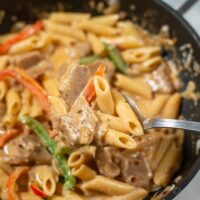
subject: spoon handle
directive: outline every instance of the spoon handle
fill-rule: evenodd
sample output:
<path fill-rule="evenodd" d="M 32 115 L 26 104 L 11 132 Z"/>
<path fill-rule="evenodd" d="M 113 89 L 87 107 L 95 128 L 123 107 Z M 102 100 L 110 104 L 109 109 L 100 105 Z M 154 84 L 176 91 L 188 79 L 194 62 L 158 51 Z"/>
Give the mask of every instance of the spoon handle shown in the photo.
<path fill-rule="evenodd" d="M 195 131 L 199 131 L 200 133 L 200 122 L 190 121 L 182 120 L 166 119 L 147 119 L 143 121 L 143 127 L 144 129 L 161 128 L 170 128 L 181 129 Z"/>

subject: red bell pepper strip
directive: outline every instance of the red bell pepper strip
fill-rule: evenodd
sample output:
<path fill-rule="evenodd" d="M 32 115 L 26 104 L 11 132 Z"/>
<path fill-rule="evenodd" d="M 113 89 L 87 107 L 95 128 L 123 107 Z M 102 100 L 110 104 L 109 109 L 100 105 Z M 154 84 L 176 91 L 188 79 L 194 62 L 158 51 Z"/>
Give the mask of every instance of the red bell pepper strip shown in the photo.
<path fill-rule="evenodd" d="M 0 54 L 6 54 L 11 47 L 13 45 L 20 41 L 29 37 L 35 34 L 40 30 L 43 28 L 43 22 L 41 21 L 37 21 L 37 22 L 32 25 L 32 26 L 27 28 L 21 32 L 14 36 L 9 39 L 2 44 L 0 46 Z"/>
<path fill-rule="evenodd" d="M 25 71 L 21 69 L 16 67 L 16 68 L 11 69 L 7 69 L 0 71 L 0 80 L 2 80 L 8 77 L 11 77 L 18 81 L 20 83 L 24 85 L 32 94 L 33 95 L 37 98 L 41 105 L 45 112 L 46 111 L 48 114 L 50 110 L 50 103 L 49 105 L 47 94 L 45 90 L 32 78 L 27 74 L 26 73 Z"/>
<path fill-rule="evenodd" d="M 94 82 L 93 78 L 91 78 L 88 83 L 83 92 L 83 95 L 87 102 L 89 103 L 93 102 L 92 101 L 95 97 L 95 93 Z"/>
<path fill-rule="evenodd" d="M 36 184 L 32 183 L 30 184 L 30 188 L 34 194 L 42 198 L 47 198 L 48 196 L 45 192 L 40 189 Z"/>
<path fill-rule="evenodd" d="M 9 130 L 3 134 L 1 135 L 0 136 L 0 148 L 1 148 L 10 140 L 19 134 L 19 130 L 18 132 L 16 129 L 13 129 Z"/>
<path fill-rule="evenodd" d="M 105 77 L 105 71 L 106 67 L 102 64 L 100 64 L 95 73 L 95 75 L 98 75 L 103 77 L 104 75 Z"/>
<path fill-rule="evenodd" d="M 19 199 L 15 191 L 16 186 L 16 182 L 19 177 L 24 174 L 28 171 L 28 167 L 20 167 L 16 169 L 15 169 L 8 178 L 6 182 L 6 192 L 8 196 L 8 200 L 19 200 Z"/>
<path fill-rule="evenodd" d="M 85 88 L 84 87 L 83 95 L 88 103 L 91 103 L 94 99 L 96 95 L 95 92 L 94 82 L 94 78 L 92 77 L 89 81 Z M 105 67 L 102 63 L 98 68 L 95 73 L 95 75 L 104 76 L 105 74 Z"/>

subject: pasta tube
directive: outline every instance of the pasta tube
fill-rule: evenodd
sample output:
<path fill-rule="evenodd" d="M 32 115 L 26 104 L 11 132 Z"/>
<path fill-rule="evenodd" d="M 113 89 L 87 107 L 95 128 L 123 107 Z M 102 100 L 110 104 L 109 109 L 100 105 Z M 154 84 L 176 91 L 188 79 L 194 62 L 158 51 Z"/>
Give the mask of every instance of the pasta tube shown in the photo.
<path fill-rule="evenodd" d="M 21 102 L 20 97 L 18 93 L 15 89 L 10 89 L 7 93 L 6 98 L 7 110 L 7 114 L 12 115 L 10 116 L 14 115 L 17 115 L 20 110 L 21 106 Z"/>
<path fill-rule="evenodd" d="M 179 168 L 181 157 L 181 149 L 176 146 L 175 142 L 173 142 L 170 146 L 168 150 L 164 156 L 161 162 L 155 172 L 153 179 L 155 184 L 157 185 L 166 186 L 169 182 L 171 178 L 175 171 Z"/>
<path fill-rule="evenodd" d="M 145 98 L 150 99 L 152 98 L 152 90 L 150 86 L 145 81 L 143 77 L 139 77 L 131 78 L 125 76 L 121 74 L 117 74 L 116 76 L 116 80 L 115 85 L 121 89 L 123 89 L 128 91 L 134 94 L 141 96 Z"/>
<path fill-rule="evenodd" d="M 73 168 L 72 170 L 72 174 L 76 177 L 77 177 L 82 180 L 90 180 L 94 178 L 95 178 L 96 174 L 96 172 L 86 165 L 83 164 L 81 165 L 77 168 Z"/>
<path fill-rule="evenodd" d="M 44 23 L 45 26 L 50 33 L 57 33 L 75 38 L 79 40 L 84 40 L 86 39 L 86 35 L 85 34 L 82 30 L 72 27 L 68 26 L 69 25 L 64 25 L 53 22 L 54 21 L 45 20 Z"/>
<path fill-rule="evenodd" d="M 134 36 L 130 35 L 126 36 L 125 34 L 125 36 L 109 37 L 101 37 L 101 40 L 106 43 L 110 45 L 114 45 L 120 48 L 121 49 L 127 49 L 140 47 L 144 45 L 142 41 L 136 39 Z"/>
<path fill-rule="evenodd" d="M 153 118 L 159 115 L 162 111 L 162 110 L 169 98 L 169 95 L 163 94 L 158 94 L 156 95 L 155 95 L 154 99 L 149 100 L 145 99 L 140 99 L 136 100 L 138 106 L 145 117 L 149 118 Z M 152 106 L 149 106 L 150 105 Z"/>
<path fill-rule="evenodd" d="M 86 151 L 86 153 L 84 150 L 80 149 L 76 151 L 75 151 L 72 153 L 70 155 L 68 159 L 68 163 L 69 167 L 75 167 L 75 168 L 79 167 L 83 164 L 88 164 L 93 158 L 91 154 Z"/>
<path fill-rule="evenodd" d="M 140 63 L 145 61 L 150 58 L 150 57 L 159 55 L 160 51 L 160 47 L 157 46 L 153 47 L 149 46 L 151 47 L 143 47 L 134 49 L 130 49 L 122 52 L 122 56 L 125 61 L 129 63 Z"/>
<path fill-rule="evenodd" d="M 94 17 L 90 20 L 94 23 L 101 24 L 109 26 L 114 26 L 119 19 L 119 15 L 117 14 L 109 14 L 111 15 L 107 15 Z"/>
<path fill-rule="evenodd" d="M 162 109 L 161 117 L 166 118 L 173 119 L 177 118 L 179 112 L 181 101 L 181 95 L 178 93 L 176 93 L 172 95 L 169 99 L 164 107 L 163 111 Z"/>
<path fill-rule="evenodd" d="M 57 23 L 63 23 L 63 24 L 67 23 L 71 23 L 75 21 L 89 20 L 88 19 L 90 18 L 90 14 L 86 13 L 82 13 L 68 12 L 53 12 L 50 16 L 50 20 Z"/>
<path fill-rule="evenodd" d="M 143 134 L 143 130 L 141 125 L 135 114 L 129 105 L 125 100 L 123 96 L 118 92 L 114 90 L 113 92 L 113 96 L 116 104 L 116 112 L 121 119 L 124 125 L 128 132 L 132 133 L 134 135 L 141 135 Z"/>
<path fill-rule="evenodd" d="M 133 191 L 134 187 L 128 184 L 115 180 L 101 176 L 96 176 L 95 178 L 89 181 L 82 183 L 81 188 L 85 194 L 89 194 L 93 191 L 100 192 L 111 195 L 121 195 L 129 193 L 132 191 Z"/>
<path fill-rule="evenodd" d="M 111 92 L 110 86 L 107 80 L 104 78 L 100 76 L 95 76 L 94 79 L 94 85 L 96 94 L 96 98 L 97 104 L 101 111 L 106 113 L 113 114 L 114 114 L 114 103 Z"/>
<path fill-rule="evenodd" d="M 38 166 L 33 169 L 32 171 L 33 175 L 34 173 L 35 179 L 42 189 L 46 195 L 51 196 L 55 193 L 56 187 L 56 178 L 55 174 L 51 168 L 52 167 L 47 166 L 43 165 L 45 166 Z"/>
<path fill-rule="evenodd" d="M 109 129 L 105 135 L 105 139 L 104 137 L 105 143 L 106 143 L 110 145 L 125 149 L 134 149 L 137 145 L 137 144 L 133 138 L 125 133 L 120 132 L 115 130 Z"/>
<path fill-rule="evenodd" d="M 118 30 L 112 27 L 101 24 L 97 24 L 92 22 L 93 21 L 85 21 L 81 23 L 80 22 L 79 27 L 82 29 L 86 31 L 91 32 L 97 35 L 101 35 L 112 36 L 116 35 L 118 32 Z"/>
<path fill-rule="evenodd" d="M 98 55 L 102 54 L 103 50 L 104 52 L 104 48 L 103 44 L 97 36 L 91 33 L 88 33 L 88 40 L 91 44 L 93 52 Z"/>
<path fill-rule="evenodd" d="M 21 97 L 22 95 L 22 107 L 20 111 L 19 116 L 26 115 L 28 115 L 30 111 L 31 105 L 30 106 L 31 100 L 31 93 L 26 89 L 25 89 L 22 94 Z"/>
<path fill-rule="evenodd" d="M 111 115 L 103 113 L 99 111 L 98 110 L 97 114 L 101 121 L 104 122 L 112 129 L 123 132 L 127 132 L 127 131 L 120 117 L 118 117 Z"/>
<path fill-rule="evenodd" d="M 147 196 L 148 192 L 145 190 L 141 188 L 135 188 L 133 191 L 127 194 L 120 196 L 116 196 L 112 197 L 112 200 L 142 200 Z"/>

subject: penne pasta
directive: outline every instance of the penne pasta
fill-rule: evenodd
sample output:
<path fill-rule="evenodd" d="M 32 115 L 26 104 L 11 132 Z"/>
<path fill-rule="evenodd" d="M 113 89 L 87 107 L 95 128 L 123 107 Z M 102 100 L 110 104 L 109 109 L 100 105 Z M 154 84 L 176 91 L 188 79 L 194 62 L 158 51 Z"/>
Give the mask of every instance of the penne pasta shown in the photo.
<path fill-rule="evenodd" d="M 176 132 L 176 136 L 175 140 L 177 147 L 181 148 L 184 142 L 184 131 L 180 129 L 177 129 Z"/>
<path fill-rule="evenodd" d="M 79 150 L 72 152 L 74 153 L 71 153 L 69 157 L 68 162 L 69 167 L 76 167 L 76 168 L 81 166 L 83 164 L 87 164 L 91 162 L 93 158 L 92 154 L 86 150 L 85 152 L 83 149 L 77 149 Z"/>
<path fill-rule="evenodd" d="M 168 137 L 170 138 L 165 138 L 161 140 L 156 150 L 152 160 L 153 160 L 153 165 L 155 169 L 156 169 L 163 158 L 165 154 L 169 148 L 172 143 L 174 138 L 172 137 Z"/>
<path fill-rule="evenodd" d="M 75 38 L 79 40 L 85 40 L 86 38 L 86 37 L 83 31 L 77 28 L 73 28 L 67 25 L 60 24 L 47 20 L 45 20 L 44 23 L 47 30 L 51 33 L 55 33 L 60 34 L 71 37 Z"/>
<path fill-rule="evenodd" d="M 65 199 L 70 200 L 85 200 L 85 198 L 82 198 L 81 195 L 80 195 L 75 192 L 71 190 L 66 190 L 62 196 L 63 197 L 59 196 L 55 196 L 51 197 L 51 199 L 49 200 L 67 200 Z"/>
<path fill-rule="evenodd" d="M 135 188 L 133 191 L 127 194 L 120 196 L 113 196 L 112 199 L 115 200 L 142 200 L 146 197 L 148 193 L 145 189 L 139 188 Z"/>
<path fill-rule="evenodd" d="M 134 49 L 130 49 L 122 52 L 122 56 L 125 61 L 129 63 L 141 63 L 154 56 L 158 56 L 160 53 L 160 47 L 157 46 L 153 47 L 155 46 L 151 46 L 147 47 L 143 47 Z M 143 66 L 148 65 L 148 62 L 146 65 L 145 62 Z"/>
<path fill-rule="evenodd" d="M 26 89 L 25 89 L 22 94 L 21 96 L 22 98 L 21 102 L 22 100 L 22 106 L 20 111 L 19 116 L 28 115 L 30 113 L 31 105 L 31 93 Z"/>
<path fill-rule="evenodd" d="M 176 144 L 173 142 L 170 146 L 168 150 L 164 156 L 158 167 L 155 172 L 153 179 L 155 184 L 157 185 L 166 186 L 169 182 L 173 173 L 179 168 L 181 157 L 181 149 L 179 148 L 177 148 Z"/>
<path fill-rule="evenodd" d="M 125 35 L 130 35 L 136 38 L 137 40 L 142 41 L 142 37 L 140 33 L 139 32 L 138 27 L 137 29 L 136 25 L 133 24 L 132 21 L 128 21 L 128 20 L 126 21 L 119 21 L 117 24 L 117 26 L 122 34 Z"/>
<path fill-rule="evenodd" d="M 113 98 L 112 96 L 110 87 L 108 81 L 104 78 L 99 76 L 95 76 L 94 79 L 94 85 L 96 94 L 96 98 L 97 104 L 100 110 L 105 113 L 114 114 L 114 103 Z"/>
<path fill-rule="evenodd" d="M 32 98 L 32 104 L 30 110 L 30 116 L 33 117 L 37 117 L 41 115 L 42 115 L 42 109 L 40 104 L 36 98 Z"/>
<path fill-rule="evenodd" d="M 129 35 L 131 36 L 127 35 L 129 36 L 125 36 L 111 37 L 101 37 L 101 40 L 106 43 L 117 46 L 122 49 L 127 49 L 140 47 L 144 45 L 145 44 L 141 41 L 137 39 L 133 36 Z"/>
<path fill-rule="evenodd" d="M 7 114 L 12 116 L 13 115 L 17 115 L 20 110 L 21 106 L 21 102 L 19 94 L 16 89 L 11 89 L 13 88 L 9 89 L 6 95 L 7 112 Z"/>
<path fill-rule="evenodd" d="M 119 14 L 109 14 L 111 15 L 100 16 L 94 17 L 90 20 L 94 23 L 101 24 L 109 26 L 114 26 L 119 19 Z"/>
<path fill-rule="evenodd" d="M 63 99 L 62 99 L 58 97 L 52 96 L 48 96 L 48 99 L 51 106 L 51 111 L 53 115 L 66 115 L 68 110 L 66 104 Z"/>
<path fill-rule="evenodd" d="M 113 96 L 115 101 L 116 107 L 116 112 L 122 121 L 127 131 L 133 134 L 134 135 L 141 135 L 143 134 L 143 130 L 140 123 L 137 118 L 137 117 L 129 105 L 125 100 L 123 96 L 118 92 L 117 91 L 113 91 Z"/>
<path fill-rule="evenodd" d="M 68 46 L 70 46 L 76 42 L 76 39 L 67 35 L 65 35 L 58 33 L 51 32 L 49 33 L 51 37 L 53 42 L 58 43 L 61 45 Z"/>
<path fill-rule="evenodd" d="M 1 124 L 6 126 L 7 128 L 11 128 L 16 124 L 17 120 L 17 115 L 12 115 L 9 113 L 8 113 L 3 117 L 2 122 Z"/>
<path fill-rule="evenodd" d="M 31 172 L 33 174 L 34 178 L 34 179 L 39 185 L 42 189 L 42 191 L 49 196 L 51 196 L 55 193 L 56 187 L 56 183 L 58 179 L 56 176 L 56 174 L 52 169 L 51 167 L 43 165 L 44 166 L 38 166 L 33 168 Z"/>
<path fill-rule="evenodd" d="M 87 36 L 88 40 L 91 44 L 93 52 L 98 55 L 102 54 L 102 53 L 104 50 L 104 46 L 100 39 L 95 35 L 91 33 L 88 33 Z"/>
<path fill-rule="evenodd" d="M 110 145 L 113 146 L 125 149 L 132 149 L 136 148 L 137 145 L 135 141 L 132 137 L 125 133 L 110 129 L 106 132 L 106 133 L 104 137 L 104 139 L 105 143 Z"/>
<path fill-rule="evenodd" d="M 98 110 L 97 114 L 101 121 L 107 124 L 108 124 L 108 126 L 112 129 L 123 132 L 127 132 L 127 131 L 121 119 L 119 118 L 121 117 L 118 117 L 111 115 L 103 113 L 99 111 Z"/>
<path fill-rule="evenodd" d="M 82 180 L 90 180 L 94 178 L 95 178 L 96 174 L 96 172 L 86 165 L 83 164 L 77 167 L 78 168 L 73 168 L 72 170 L 72 174 L 76 177 Z"/>
<path fill-rule="evenodd" d="M 166 103 L 162 111 L 161 116 L 161 117 L 166 118 L 173 119 L 177 118 L 178 115 L 181 102 L 181 95 L 178 93 L 176 93 L 172 95 Z"/>
<path fill-rule="evenodd" d="M 130 78 L 120 74 L 117 74 L 116 77 L 115 85 L 121 89 L 126 90 L 136 95 L 138 95 L 148 99 L 151 99 L 152 97 L 152 90 L 150 86 L 145 81 L 143 77 L 140 77 Z"/>
<path fill-rule="evenodd" d="M 163 94 L 159 94 L 155 95 L 154 99 L 148 100 L 144 99 L 140 99 L 136 100 L 137 104 L 139 107 L 144 116 L 148 118 L 153 118 L 159 115 L 162 111 L 162 110 L 169 98 L 169 95 Z M 152 106 L 149 106 L 150 105 Z"/>
<path fill-rule="evenodd" d="M 68 56 L 66 51 L 65 48 L 61 47 L 59 48 L 57 48 L 54 53 L 50 56 L 50 61 L 52 62 L 53 66 L 55 72 L 57 72 L 61 69 L 60 68 L 64 62 L 68 59 Z"/>
<path fill-rule="evenodd" d="M 83 21 L 85 22 L 81 22 L 79 25 L 80 28 L 88 32 L 91 32 L 97 35 L 99 35 L 112 36 L 117 35 L 118 31 L 115 28 L 101 24 L 90 21 Z"/>
<path fill-rule="evenodd" d="M 10 48 L 9 53 L 12 54 L 18 54 L 28 52 L 33 50 L 40 49 L 45 46 L 47 41 L 40 39 L 42 38 L 37 36 L 33 36 L 31 37 L 30 37 L 15 44 Z"/>
<path fill-rule="evenodd" d="M 142 63 L 140 70 L 142 72 L 150 72 L 157 67 L 162 63 L 162 60 L 160 56 L 155 56 L 157 57 L 153 57 L 148 59 Z"/>
<path fill-rule="evenodd" d="M 130 192 L 134 189 L 134 187 L 128 184 L 115 180 L 101 176 L 96 176 L 95 178 L 89 181 L 82 183 L 81 187 L 82 191 L 86 194 L 89 194 L 95 191 L 98 192 L 105 193 L 103 194 L 116 195 L 121 195 L 126 194 Z"/>
<path fill-rule="evenodd" d="M 63 23 L 63 24 L 67 23 L 71 23 L 75 21 L 89 20 L 88 19 L 90 18 L 90 14 L 86 13 L 82 13 L 68 12 L 53 12 L 50 16 L 49 20 L 57 23 Z"/>
<path fill-rule="evenodd" d="M 55 79 L 47 76 L 43 78 L 43 85 L 46 90 L 48 94 L 49 95 L 57 97 L 59 96 L 59 92 L 57 87 L 57 83 Z"/>

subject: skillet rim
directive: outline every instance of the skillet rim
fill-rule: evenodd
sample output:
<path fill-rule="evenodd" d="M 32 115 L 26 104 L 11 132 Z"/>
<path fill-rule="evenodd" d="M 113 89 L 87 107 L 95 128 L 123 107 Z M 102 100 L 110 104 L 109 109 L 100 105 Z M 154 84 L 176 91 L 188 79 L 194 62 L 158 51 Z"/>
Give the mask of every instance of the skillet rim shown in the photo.
<path fill-rule="evenodd" d="M 177 12 L 179 11 L 177 11 L 164 2 L 160 0 L 150 0 L 159 6 L 160 7 L 161 7 L 172 16 L 172 18 L 176 19 L 179 23 L 188 33 L 194 41 L 196 45 L 197 49 L 196 51 L 200 50 L 200 37 L 196 32 L 192 26 L 183 18 L 184 17 Z M 185 179 L 168 194 L 164 199 L 167 200 L 171 200 L 181 192 L 191 181 L 195 175 L 196 175 L 200 168 L 200 154 L 199 154 L 194 164 L 191 168 L 188 174 Z M 200 59 L 199 60 L 200 62 Z"/>
<path fill-rule="evenodd" d="M 197 45 L 200 52 L 200 37 L 194 29 L 179 12 L 169 5 L 162 0 L 152 0 L 153 2 L 157 4 L 161 7 L 165 9 L 168 13 L 180 23 L 180 25 L 184 27 L 195 41 L 195 42 Z M 192 180 L 197 174 L 200 169 L 200 152 L 198 156 L 197 154 L 197 159 L 195 163 L 192 167 L 189 173 L 186 178 L 177 185 L 163 200 L 171 200 L 175 198 L 179 193 L 181 193 Z M 185 134 L 187 134 L 186 132 Z"/>

